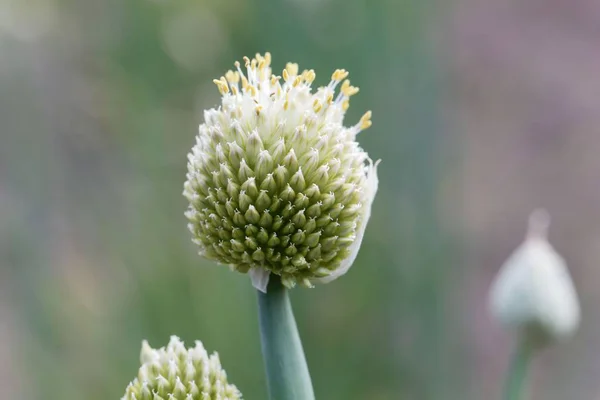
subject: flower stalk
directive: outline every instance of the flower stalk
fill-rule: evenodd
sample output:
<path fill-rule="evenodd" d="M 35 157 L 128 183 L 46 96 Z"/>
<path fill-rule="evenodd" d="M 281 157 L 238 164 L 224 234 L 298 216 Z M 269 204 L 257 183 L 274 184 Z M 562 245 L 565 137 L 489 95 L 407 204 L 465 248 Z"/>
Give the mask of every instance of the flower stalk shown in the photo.
<path fill-rule="evenodd" d="M 314 400 L 315 397 L 307 364 L 292 309 L 287 289 L 283 286 L 278 276 L 272 275 L 269 281 L 266 293 L 258 291 L 259 318 L 262 350 L 267 379 L 270 400 Z"/>
<path fill-rule="evenodd" d="M 504 400 L 524 400 L 527 384 L 527 377 L 528 367 L 531 361 L 533 353 L 531 348 L 526 342 L 522 342 L 517 345 L 513 354 L 507 373 L 504 390 Z"/>
<path fill-rule="evenodd" d="M 524 242 L 513 253 L 503 265 L 495 278 L 490 290 L 490 310 L 492 315 L 500 324 L 514 332 L 518 343 L 508 370 L 504 390 L 504 400 L 524 400 L 528 366 L 537 351 L 573 335 L 579 326 L 580 318 L 580 309 L 578 297 L 564 260 L 554 249 L 547 240 L 550 217 L 546 211 L 541 209 L 533 212 L 529 219 L 528 232 Z"/>

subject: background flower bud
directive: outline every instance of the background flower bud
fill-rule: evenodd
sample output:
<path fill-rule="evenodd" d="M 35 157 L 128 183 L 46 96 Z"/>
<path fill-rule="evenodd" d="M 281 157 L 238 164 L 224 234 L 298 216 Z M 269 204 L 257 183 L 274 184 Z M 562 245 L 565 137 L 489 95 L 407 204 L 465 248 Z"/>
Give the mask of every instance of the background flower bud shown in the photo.
<path fill-rule="evenodd" d="M 222 368 L 217 353 L 208 355 L 201 342 L 197 341 L 195 347 L 187 349 L 177 336 L 172 336 L 170 341 L 166 348 L 152 349 L 146 341 L 143 342 L 140 358 L 142 364 L 139 370 L 138 375 L 128 386 L 122 400 L 234 400 L 241 399 L 242 395 L 235 386 L 228 383 L 226 373 Z"/>
<path fill-rule="evenodd" d="M 265 292 L 270 272 L 280 275 L 286 287 L 332 281 L 347 271 L 356 257 L 370 213 L 370 209 L 377 189 L 376 166 L 355 140 L 357 134 L 371 125 L 371 113 L 367 112 L 355 126 L 343 127 L 343 120 L 351 96 L 359 91 L 345 79 L 349 73 L 336 69 L 329 84 L 313 92 L 311 86 L 316 74 L 312 70 L 299 73 L 297 64 L 288 63 L 281 77 L 273 75 L 270 68 L 270 53 L 251 60 L 245 57 L 246 73 L 236 64 L 237 71 L 230 71 L 222 78 L 214 81 L 222 95 L 221 107 L 206 111 L 195 145 L 188 157 L 188 170 L 184 193 L 190 204 L 186 215 L 190 222 L 189 227 L 202 255 L 244 273 L 249 272 L 255 286 Z M 336 94 L 336 87 L 343 81 L 341 88 Z"/>
<path fill-rule="evenodd" d="M 514 328 L 527 339 L 539 344 L 569 336 L 578 328 L 580 317 L 580 309 L 576 292 L 565 263 L 561 257 L 546 240 L 549 217 L 545 211 L 537 210 L 530 217 L 528 234 L 523 244 L 517 248 L 501 268 L 491 287 L 490 296 L 491 311 L 494 317 L 505 326 Z"/>

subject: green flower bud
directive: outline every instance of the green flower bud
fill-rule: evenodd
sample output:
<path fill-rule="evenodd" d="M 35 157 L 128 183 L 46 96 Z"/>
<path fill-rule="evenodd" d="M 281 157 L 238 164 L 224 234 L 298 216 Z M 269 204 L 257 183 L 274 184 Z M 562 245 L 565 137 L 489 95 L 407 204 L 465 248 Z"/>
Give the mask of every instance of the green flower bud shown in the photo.
<path fill-rule="evenodd" d="M 128 386 L 125 394 L 121 400 L 237 400 L 243 397 L 235 386 L 228 383 L 226 373 L 221 366 L 218 354 L 208 355 L 201 342 L 197 341 L 194 348 L 186 349 L 182 341 L 176 336 L 172 336 L 170 341 L 166 348 L 152 349 L 146 341 L 143 342 L 140 359 L 142 364 L 139 370 L 138 375 Z"/>
<path fill-rule="evenodd" d="M 516 330 L 519 335 L 531 345 L 538 346 L 572 335 L 577 329 L 580 319 L 580 309 L 576 291 L 564 261 L 548 242 L 546 238 L 549 224 L 549 216 L 544 210 L 538 210 L 531 215 L 527 237 L 525 241 L 509 258 L 501 268 L 491 287 L 490 294 L 490 307 L 493 316 L 503 325 Z"/>
<path fill-rule="evenodd" d="M 283 71 L 283 81 L 271 73 L 269 53 L 252 60 L 245 58 L 246 74 L 236 62 L 237 71 L 231 71 L 215 82 L 223 97 L 220 108 L 207 110 L 194 146 L 188 157 L 188 171 L 183 193 L 190 203 L 186 213 L 194 243 L 198 244 L 202 255 L 244 273 L 248 272 L 257 288 L 265 292 L 270 272 L 281 276 L 284 285 L 291 287 L 299 283 L 305 286 L 332 281 L 347 272 L 357 255 L 369 217 L 378 184 L 376 166 L 355 140 L 358 133 L 371 126 L 371 112 L 367 112 L 355 126 L 345 127 L 343 121 L 351 96 L 358 92 L 346 79 L 348 72 L 336 69 L 329 84 L 313 92 L 311 86 L 316 74 L 311 70 L 298 74 L 298 65 L 289 63 Z M 340 90 L 336 95 L 336 87 L 343 81 Z"/>

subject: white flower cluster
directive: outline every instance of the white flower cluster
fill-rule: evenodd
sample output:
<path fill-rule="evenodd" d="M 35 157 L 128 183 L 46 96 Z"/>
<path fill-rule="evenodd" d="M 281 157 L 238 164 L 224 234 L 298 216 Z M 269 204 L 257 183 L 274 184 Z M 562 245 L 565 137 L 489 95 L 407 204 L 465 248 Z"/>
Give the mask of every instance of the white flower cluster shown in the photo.
<path fill-rule="evenodd" d="M 200 341 L 196 341 L 194 348 L 186 349 L 183 342 L 177 336 L 172 336 L 166 348 L 152 349 L 146 341 L 143 342 L 140 359 L 142 364 L 137 377 L 128 386 L 122 400 L 237 400 L 243 397 L 235 386 L 228 383 L 226 372 L 222 369 L 218 354 L 214 352 L 210 357 Z"/>
<path fill-rule="evenodd" d="M 527 340 L 540 344 L 566 337 L 574 333 L 580 322 L 580 307 L 575 289 L 563 259 L 547 241 L 547 230 L 549 223 L 549 217 L 545 211 L 539 209 L 530 216 L 528 235 L 525 241 L 510 257 L 501 268 L 491 288 L 490 297 L 491 311 L 495 318 L 505 326 L 516 329 Z"/>
<path fill-rule="evenodd" d="M 376 166 L 355 140 L 358 133 L 371 126 L 371 112 L 366 112 L 356 125 L 344 128 L 343 121 L 350 99 L 359 90 L 347 81 L 348 71 L 336 70 L 327 86 L 312 90 L 315 73 L 312 69 L 299 72 L 297 64 L 288 63 L 281 76 L 272 75 L 270 53 L 251 59 L 244 58 L 246 73 L 236 61 L 236 71 L 229 71 L 215 82 L 222 96 L 222 106 L 205 111 L 195 145 L 188 157 L 188 170 L 184 193 L 190 204 L 186 215 L 190 222 L 189 227 L 202 255 L 244 273 L 249 273 L 256 287 L 265 291 L 270 272 L 279 275 L 283 284 L 289 288 L 297 284 L 310 287 L 314 282 L 328 282 L 345 273 L 354 261 L 363 237 L 377 187 Z"/>

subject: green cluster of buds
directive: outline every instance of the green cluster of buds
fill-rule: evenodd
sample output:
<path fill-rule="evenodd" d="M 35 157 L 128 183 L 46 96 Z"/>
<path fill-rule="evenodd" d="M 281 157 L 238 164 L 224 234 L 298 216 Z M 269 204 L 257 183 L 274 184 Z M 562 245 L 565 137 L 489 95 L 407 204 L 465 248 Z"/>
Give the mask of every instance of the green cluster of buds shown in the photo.
<path fill-rule="evenodd" d="M 218 354 L 214 352 L 210 357 L 200 341 L 196 341 L 195 347 L 186 349 L 183 342 L 173 335 L 166 348 L 152 349 L 145 340 L 142 345 L 141 356 L 141 365 L 137 378 L 129 384 L 124 395 L 121 400 L 237 400 L 243 397 L 235 386 L 228 383 L 226 372 L 222 369 Z"/>
<path fill-rule="evenodd" d="M 351 98 L 359 89 L 349 84 L 346 70 L 335 70 L 329 84 L 312 92 L 311 85 L 315 78 L 315 72 L 309 69 L 299 73 L 297 64 L 288 63 L 281 76 L 272 75 L 270 67 L 270 53 L 251 59 L 245 58 L 246 74 L 242 72 L 240 65 L 215 82 L 222 95 L 222 107 L 205 111 L 204 122 L 200 127 L 196 143 L 188 157 L 188 170 L 184 193 L 190 204 L 186 214 L 193 237 L 202 255 L 243 273 L 249 273 L 255 286 L 265 292 L 270 272 L 279 275 L 283 284 L 289 288 L 299 284 L 310 287 L 316 282 L 328 282 L 346 273 L 357 255 L 377 188 L 376 166 L 355 140 L 357 134 L 371 125 L 371 113 L 367 112 L 355 126 L 343 127 L 343 119 Z M 341 89 L 336 94 L 336 86 L 341 83 Z"/>

